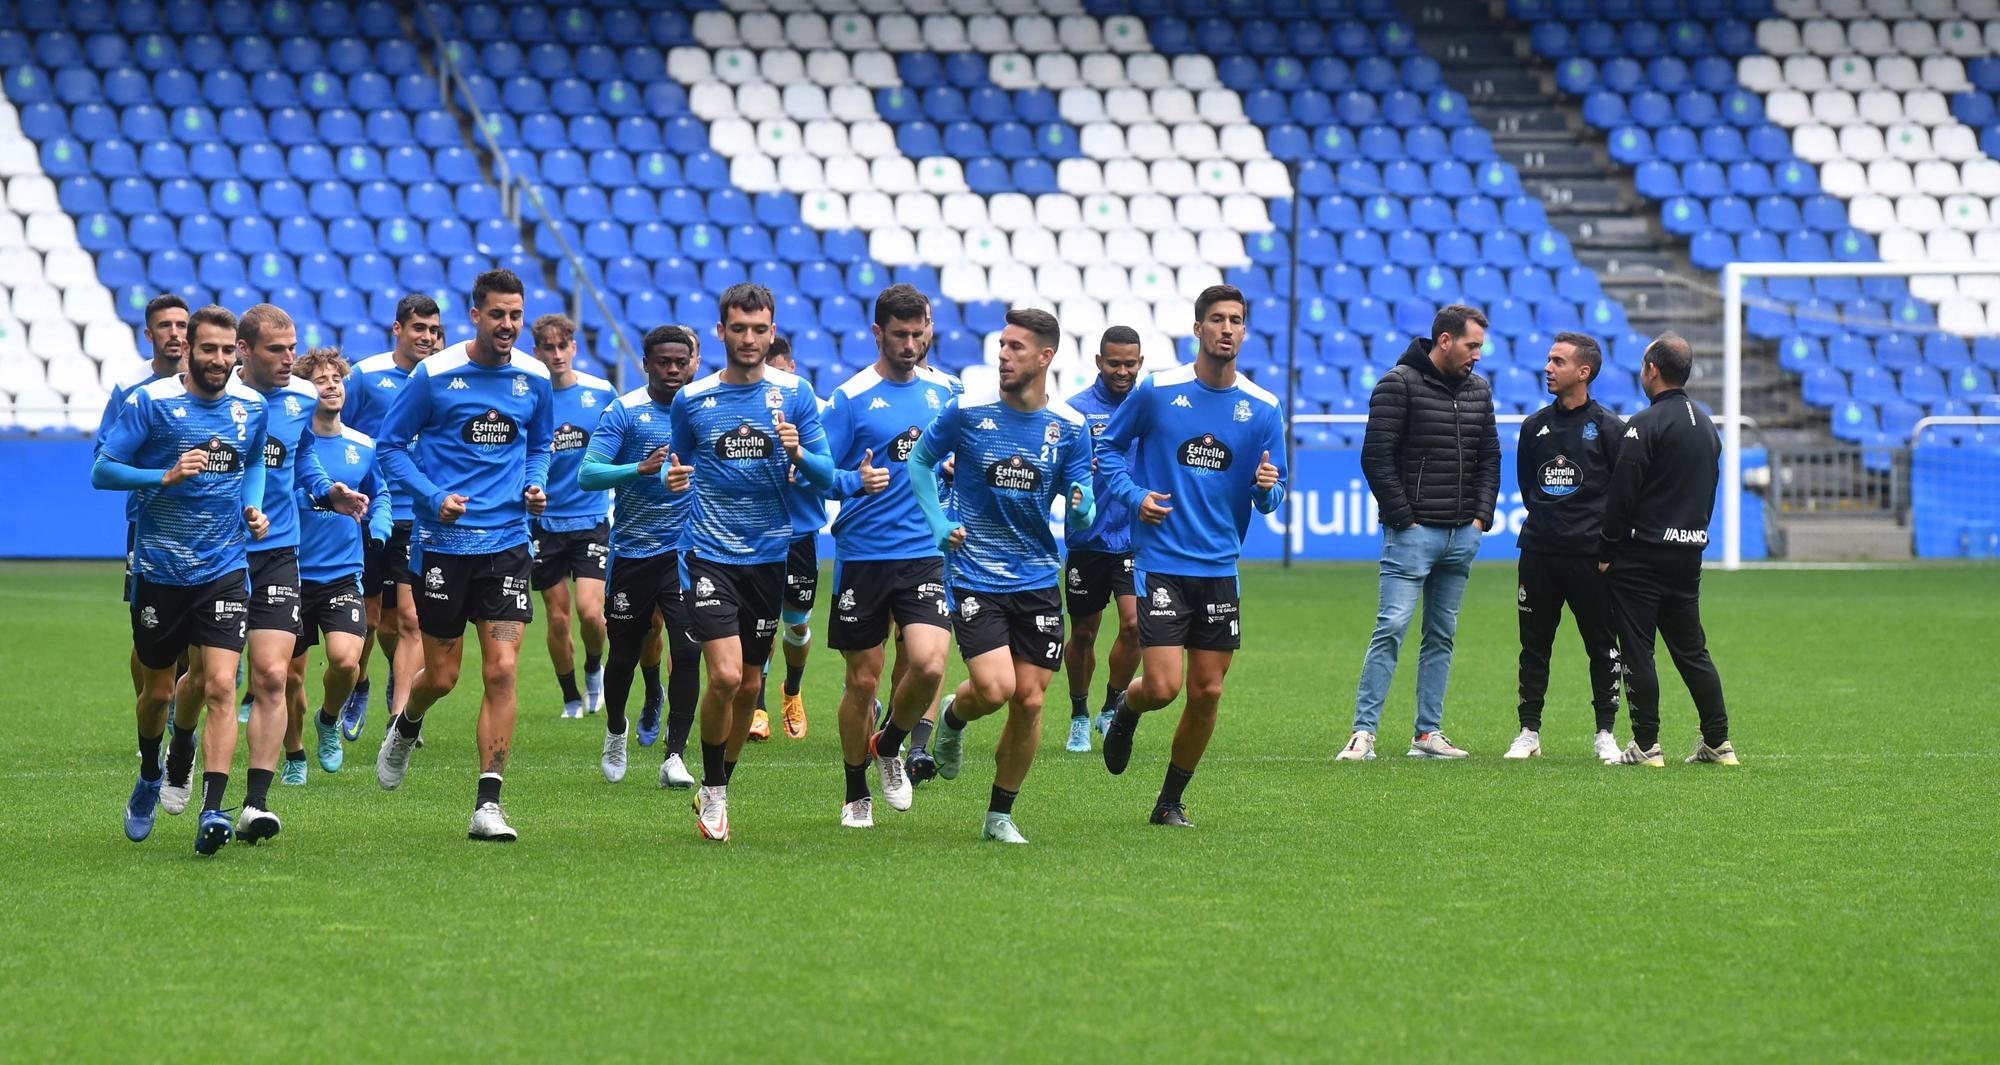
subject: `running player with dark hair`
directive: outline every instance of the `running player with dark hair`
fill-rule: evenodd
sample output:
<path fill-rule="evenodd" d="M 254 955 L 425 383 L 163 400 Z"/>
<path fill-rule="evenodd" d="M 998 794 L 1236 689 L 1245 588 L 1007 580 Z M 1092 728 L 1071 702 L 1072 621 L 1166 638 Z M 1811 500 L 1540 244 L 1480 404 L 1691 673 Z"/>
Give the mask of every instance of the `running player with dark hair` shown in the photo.
<path fill-rule="evenodd" d="M 150 357 L 133 364 L 112 386 L 95 435 L 94 454 L 100 453 L 105 439 L 131 392 L 159 380 L 177 375 L 184 370 L 188 344 L 189 311 L 186 301 L 176 294 L 168 293 L 153 298 L 146 306 L 143 333 L 151 350 Z M 137 497 L 129 496 L 125 508 L 127 521 L 126 560 L 122 595 L 129 604 L 134 572 L 134 551 L 138 502 Z M 135 695 L 140 691 L 143 671 L 135 649 L 129 660 Z M 179 664 L 180 672 L 185 673 L 186 663 L 184 655 Z"/>
<path fill-rule="evenodd" d="M 1091 748 L 1089 691 L 1097 663 L 1096 642 L 1105 606 L 1116 606 L 1117 635 L 1110 653 L 1108 682 L 1097 725 L 1100 731 L 1108 729 L 1117 698 L 1129 685 L 1139 665 L 1140 653 L 1137 625 L 1137 601 L 1133 590 L 1130 511 L 1102 494 L 1103 484 L 1100 478 L 1093 483 L 1099 502 L 1093 522 L 1066 521 L 1067 607 L 1074 628 L 1064 656 L 1072 713 L 1067 751 L 1086 754 Z M 1069 405 L 1083 415 L 1094 441 L 1107 430 L 1111 417 L 1130 394 L 1144 368 L 1139 333 L 1129 326 L 1114 326 L 1103 332 L 1096 360 L 1098 379 L 1068 400 Z"/>
<path fill-rule="evenodd" d="M 531 329 L 535 355 L 549 371 L 554 398 L 556 423 L 548 483 L 549 506 L 531 525 L 535 589 L 541 594 L 547 613 L 546 643 L 564 701 L 562 718 L 576 718 L 596 713 L 603 700 L 602 660 L 605 642 L 604 598 L 610 548 L 609 492 L 582 489 L 577 477 L 594 425 L 617 393 L 610 381 L 574 370 L 576 324 L 560 314 L 537 317 Z M 583 690 L 577 689 L 572 613 L 585 649 Z"/>
<path fill-rule="evenodd" d="M 1045 310 L 1009 310 L 999 343 L 997 389 L 972 391 L 951 401 L 918 439 L 910 457 L 910 481 L 935 543 L 949 553 L 949 586 L 955 610 L 954 630 L 970 675 L 943 703 L 936 744 L 940 770 L 949 764 L 955 777 L 967 723 L 1006 708 L 1007 720 L 995 748 L 996 774 L 980 838 L 1015 844 L 1027 843 L 1012 819 L 1013 806 L 1034 758 L 1045 688 L 1062 657 L 1061 553 L 1048 521 L 1055 498 L 1068 497 L 1068 512 L 1078 523 L 1089 523 L 1094 507 L 1091 463 L 1094 444 L 1081 414 L 1047 393 L 1047 374 L 1061 336 L 1056 318 Z M 960 459 L 963 475 L 955 483 L 956 520 L 945 517 L 934 470 L 947 454 Z M 877 749 L 893 748 L 892 739 L 878 736 Z"/>
<path fill-rule="evenodd" d="M 202 806 L 195 844 L 196 855 L 213 856 L 234 834 L 222 802 L 236 742 L 235 678 L 245 640 L 249 590 L 245 543 L 264 536 L 270 525 L 261 511 L 266 468 L 260 458 L 265 432 L 265 398 L 235 379 L 236 319 L 228 310 L 210 305 L 189 318 L 188 370 L 131 391 L 100 448 L 91 475 L 93 488 L 132 492 L 137 503 L 136 572 L 129 606 L 135 646 L 143 672 L 136 707 L 140 770 L 123 816 L 125 832 L 135 843 L 149 836 L 159 807 L 178 815 L 189 801 L 195 730 L 204 702 L 208 717 L 201 733 L 203 751 Z M 188 651 L 188 690 L 202 695 L 175 703 L 176 729 L 163 768 L 161 750 L 177 657 Z"/>
<path fill-rule="evenodd" d="M 480 774 L 468 838 L 508 842 L 518 838 L 499 802 L 517 714 L 516 679 L 522 632 L 532 616 L 528 519 L 543 514 L 554 424 L 553 399 L 546 367 L 512 346 L 523 330 L 524 285 L 514 273 L 500 268 L 476 277 L 469 306 L 474 339 L 443 350 L 417 366 L 390 412 L 379 441 L 381 460 L 389 472 L 392 490 L 418 500 L 411 556 L 412 574 L 421 574 L 417 602 L 425 666 L 413 679 L 408 704 L 385 731 L 376 766 L 378 784 L 391 791 L 401 784 L 426 712 L 458 684 L 466 622 L 475 626 L 483 672 L 477 735 Z"/>
<path fill-rule="evenodd" d="M 782 683 L 782 728 L 789 738 L 797 739 L 805 737 L 808 723 L 801 692 L 802 680 L 811 648 L 810 622 L 819 580 L 818 536 L 827 523 L 826 499 L 794 469 L 787 501 L 793 522 L 793 538 L 787 563 L 785 602 L 781 618 L 785 673 Z M 753 740 L 768 739 L 770 732 L 765 701 L 769 669 L 768 659 L 760 684 L 750 735 Z M 775 336 L 766 354 L 766 363 L 788 373 L 798 373 L 790 343 L 782 336 Z"/>
<path fill-rule="evenodd" d="M 1240 594 L 1236 566 L 1251 511 L 1276 512 L 1285 495 L 1285 453 L 1284 418 L 1277 398 L 1237 373 L 1235 360 L 1246 331 L 1248 305 L 1239 290 L 1222 284 L 1205 289 L 1197 299 L 1194 328 L 1199 347 L 1194 363 L 1150 376 L 1123 402 L 1099 444 L 1097 459 L 1109 493 L 1134 510 L 1135 592 L 1139 598 L 1143 670 L 1120 700 L 1102 747 L 1107 768 L 1116 775 L 1127 768 L 1140 715 L 1168 706 L 1185 688 L 1188 697 L 1174 738 L 1166 778 L 1149 818 L 1152 824 L 1190 827 L 1182 797 L 1215 728 L 1224 680 L 1240 640 Z"/>

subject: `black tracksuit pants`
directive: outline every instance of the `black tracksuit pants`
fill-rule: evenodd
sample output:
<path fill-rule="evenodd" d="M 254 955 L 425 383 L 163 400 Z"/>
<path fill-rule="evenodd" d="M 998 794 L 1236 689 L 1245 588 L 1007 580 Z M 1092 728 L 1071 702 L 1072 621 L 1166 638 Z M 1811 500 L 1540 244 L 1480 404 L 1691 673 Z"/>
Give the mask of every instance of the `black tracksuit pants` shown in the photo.
<path fill-rule="evenodd" d="M 1675 665 L 1697 708 L 1704 743 L 1716 748 L 1728 739 L 1728 722 L 1721 682 L 1707 649 L 1699 612 L 1701 557 L 1699 550 L 1627 548 L 1613 561 L 1607 574 L 1618 632 L 1633 739 L 1644 749 L 1653 746 L 1659 735 L 1659 685 L 1654 662 L 1655 634 L 1663 636 Z"/>
<path fill-rule="evenodd" d="M 1609 732 L 1613 728 L 1618 707 L 1617 647 L 1608 587 L 1593 554 L 1561 554 L 1524 549 L 1519 558 L 1517 607 L 1521 648 L 1519 660 L 1519 718 L 1522 728 L 1540 731 L 1544 698 L 1548 685 L 1552 647 L 1566 603 L 1587 651 L 1596 730 Z"/>

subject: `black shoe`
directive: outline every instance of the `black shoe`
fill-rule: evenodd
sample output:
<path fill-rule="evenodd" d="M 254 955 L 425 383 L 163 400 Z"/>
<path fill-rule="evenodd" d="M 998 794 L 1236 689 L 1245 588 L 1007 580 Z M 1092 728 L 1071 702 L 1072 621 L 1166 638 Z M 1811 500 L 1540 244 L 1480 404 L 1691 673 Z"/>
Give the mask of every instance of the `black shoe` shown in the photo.
<path fill-rule="evenodd" d="M 905 770 L 913 788 L 937 776 L 936 762 L 924 747 L 911 747 L 905 761 Z"/>
<path fill-rule="evenodd" d="M 1187 828 L 1194 827 L 1193 823 L 1186 818 L 1184 805 L 1179 803 L 1155 806 L 1149 817 L 1149 824 Z"/>
<path fill-rule="evenodd" d="M 1133 739 L 1139 717 L 1126 709 L 1125 700 L 1121 697 L 1115 712 L 1111 726 L 1105 734 L 1102 749 L 1106 768 L 1114 775 L 1122 774 L 1128 765 L 1132 751 Z"/>

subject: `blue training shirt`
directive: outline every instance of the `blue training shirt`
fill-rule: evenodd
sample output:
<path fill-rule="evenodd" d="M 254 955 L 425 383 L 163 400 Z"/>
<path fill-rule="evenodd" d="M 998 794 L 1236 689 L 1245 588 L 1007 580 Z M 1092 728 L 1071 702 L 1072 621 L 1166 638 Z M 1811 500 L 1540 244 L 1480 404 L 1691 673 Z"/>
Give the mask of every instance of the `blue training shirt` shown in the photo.
<path fill-rule="evenodd" d="M 690 493 L 696 498 L 681 545 L 700 557 L 735 565 L 751 565 L 785 560 L 794 530 L 787 501 L 792 463 L 774 431 L 777 412 L 796 425 L 802 449 L 824 452 L 826 444 L 816 395 L 803 377 L 766 367 L 761 381 L 749 384 L 726 384 L 718 371 L 679 390 L 671 407 L 673 453 L 694 470 Z"/>
<path fill-rule="evenodd" d="M 244 482 L 252 463 L 259 461 L 266 420 L 264 398 L 232 375 L 222 395 L 210 401 L 191 394 L 178 374 L 131 391 L 101 450 L 102 457 L 144 470 L 174 467 L 183 453 L 198 446 L 209 451 L 207 471 L 174 485 L 142 488 L 131 492 L 138 505 L 134 566 L 138 575 L 153 584 L 193 587 L 246 567 L 247 528 L 244 519 Z"/>
<path fill-rule="evenodd" d="M 344 424 L 339 433 L 328 436 L 310 433 L 310 447 L 328 476 L 371 496 L 366 524 L 336 512 L 305 509 L 300 512 L 298 559 L 301 581 L 326 582 L 352 577 L 362 572 L 365 540 L 386 540 L 390 532 L 392 501 L 377 467 L 377 448 L 372 438 Z"/>
<path fill-rule="evenodd" d="M 319 402 L 317 389 L 302 378 L 292 377 L 288 383 L 265 393 L 267 423 L 262 455 L 266 470 L 264 513 L 270 523 L 266 536 L 248 546 L 250 554 L 299 546 L 300 502 L 294 493 L 294 487 L 303 488 L 306 500 L 320 499 L 330 490 L 332 482 L 324 470 L 312 445 L 311 424 Z M 256 387 L 238 373 L 238 378 L 247 387 Z"/>
<path fill-rule="evenodd" d="M 660 475 L 633 478 L 617 487 L 612 532 L 613 556 L 625 558 L 647 558 L 678 549 L 687 520 L 694 507 L 695 492 L 674 493 L 667 490 Z M 672 405 L 657 403 L 644 386 L 621 396 L 603 409 L 587 452 L 593 461 L 623 466 L 637 465 L 658 448 L 669 445 L 672 433 Z"/>
<path fill-rule="evenodd" d="M 404 369 L 395 362 L 394 352 L 390 351 L 367 358 L 353 365 L 346 380 L 342 416 L 343 423 L 373 438 L 379 438 L 389 410 L 406 385 L 412 372 Z M 392 514 L 395 522 L 413 521 L 412 502 L 405 493 L 394 493 Z"/>
<path fill-rule="evenodd" d="M 1066 523 L 1065 536 L 1068 549 L 1120 554 L 1131 551 L 1131 531 L 1132 511 L 1123 502 L 1111 497 L 1100 469 L 1093 483 L 1098 505 L 1094 519 L 1090 524 Z M 1101 375 L 1092 385 L 1067 399 L 1068 404 L 1083 416 L 1093 441 L 1098 441 L 1107 430 L 1113 413 L 1132 394 L 1115 395 L 1105 388 Z M 1126 457 L 1129 466 L 1132 456 L 1129 452 Z"/>
<path fill-rule="evenodd" d="M 1025 413 L 1004 403 L 997 388 L 983 388 L 950 401 L 921 436 L 919 446 L 930 456 L 956 455 L 953 496 L 959 523 L 966 531 L 965 544 L 948 554 L 949 581 L 955 589 L 1000 593 L 1054 587 L 1058 582 L 1063 558 L 1051 526 L 1051 503 L 1058 497 L 1067 497 L 1073 484 L 1090 485 L 1093 445 L 1082 415 L 1062 400 L 1051 399 L 1043 409 Z"/>
<path fill-rule="evenodd" d="M 93 457 L 102 452 L 105 440 L 131 392 L 163 378 L 153 369 L 153 361 L 149 357 L 133 365 L 113 383 L 94 438 Z M 125 510 L 127 522 L 136 522 L 138 503 L 136 495 L 128 494 Z"/>
<path fill-rule="evenodd" d="M 576 475 L 588 450 L 591 435 L 605 409 L 618 397 L 614 387 L 605 379 L 578 372 L 575 383 L 564 389 L 552 389 L 555 425 L 546 491 L 550 502 L 539 522 L 543 529 L 553 532 L 572 532 L 590 529 L 605 520 L 611 501 L 609 491 L 582 489 Z"/>
<path fill-rule="evenodd" d="M 824 415 L 830 456 L 839 473 L 833 495 L 842 501 L 832 527 L 839 561 L 900 560 L 938 557 L 939 553 L 909 485 L 907 464 L 910 452 L 923 429 L 933 423 L 960 390 L 948 375 L 928 367 L 917 367 L 911 381 L 901 384 L 884 378 L 872 366 L 857 373 L 833 392 Z M 889 471 L 889 484 L 881 494 L 860 495 L 857 469 L 867 451 L 872 450 L 874 464 Z"/>
<path fill-rule="evenodd" d="M 411 494 L 415 517 L 413 549 L 461 555 L 490 554 L 529 542 L 524 491 L 531 486 L 546 486 L 554 424 L 552 395 L 547 370 L 539 361 L 517 349 L 503 365 L 488 368 L 470 360 L 470 340 L 431 355 L 411 373 L 377 438 L 379 458 L 396 495 Z M 443 522 L 437 514 L 446 496 L 454 493 L 467 496 L 466 512 L 452 523 Z"/>
<path fill-rule="evenodd" d="M 1233 577 L 1253 505 L 1267 514 L 1281 504 L 1285 490 L 1284 422 L 1277 398 L 1242 375 L 1227 389 L 1212 389 L 1197 380 L 1193 364 L 1153 374 L 1139 382 L 1113 416 L 1097 447 L 1098 471 L 1108 494 L 1133 511 L 1131 533 L 1137 571 L 1193 577 Z M 1170 494 L 1170 512 L 1158 527 L 1136 520 L 1137 510 L 1149 490 Z M 1255 471 L 1266 450 L 1279 470 L 1279 482 L 1267 493 L 1255 489 Z"/>

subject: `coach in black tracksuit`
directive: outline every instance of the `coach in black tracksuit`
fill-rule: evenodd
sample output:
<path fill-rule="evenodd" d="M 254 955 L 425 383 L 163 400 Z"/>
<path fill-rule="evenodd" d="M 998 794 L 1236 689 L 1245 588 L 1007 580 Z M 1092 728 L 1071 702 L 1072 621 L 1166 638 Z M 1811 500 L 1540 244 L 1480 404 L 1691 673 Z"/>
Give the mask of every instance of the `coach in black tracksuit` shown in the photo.
<path fill-rule="evenodd" d="M 1610 584 L 1625 676 L 1633 742 L 1622 758 L 1628 764 L 1659 764 L 1659 687 L 1654 665 L 1654 634 L 1662 634 L 1676 666 L 1696 705 L 1703 741 L 1689 761 L 1734 761 L 1721 682 L 1708 653 L 1699 614 L 1700 569 L 1716 491 L 1721 445 L 1715 425 L 1684 392 L 1693 357 L 1685 339 L 1664 333 L 1645 352 L 1641 380 L 1652 405 L 1632 418 L 1623 435 L 1606 502 L 1601 537 L 1602 564 Z"/>
<path fill-rule="evenodd" d="M 1587 651 L 1596 731 L 1605 735 L 1603 756 L 1616 755 L 1616 744 L 1609 740 L 1618 708 L 1617 650 L 1608 590 L 1597 564 L 1605 498 L 1625 423 L 1590 397 L 1589 390 L 1602 368 L 1601 347 L 1589 336 L 1566 332 L 1555 335 L 1544 374 L 1555 400 L 1522 423 L 1517 451 L 1517 480 L 1528 515 L 1519 536 L 1517 608 L 1521 646 L 1519 661 L 1519 722 L 1525 732 L 1539 733 L 1554 638 L 1566 603 Z"/>

